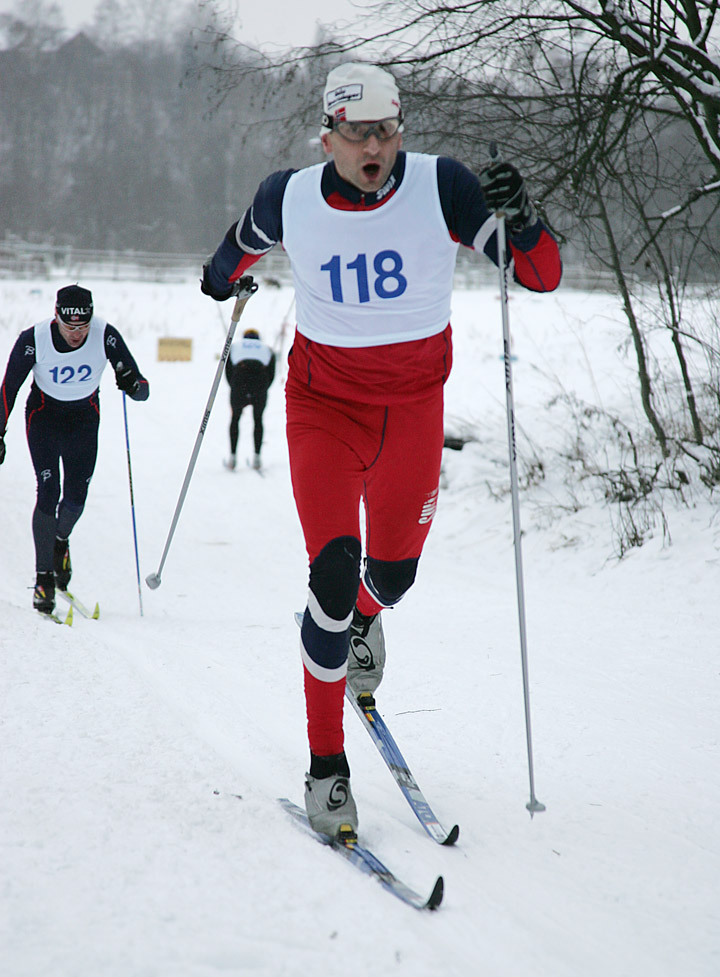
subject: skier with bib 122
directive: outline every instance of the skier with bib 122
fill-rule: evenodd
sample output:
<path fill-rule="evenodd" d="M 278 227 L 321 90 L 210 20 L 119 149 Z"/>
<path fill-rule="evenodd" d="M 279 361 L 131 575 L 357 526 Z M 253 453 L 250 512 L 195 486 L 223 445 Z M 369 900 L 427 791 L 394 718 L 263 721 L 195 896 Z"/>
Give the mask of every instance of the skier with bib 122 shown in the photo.
<path fill-rule="evenodd" d="M 286 387 L 287 434 L 293 492 L 309 558 L 309 590 L 300 633 L 310 753 L 304 800 L 311 826 L 330 836 L 357 828 L 358 818 L 344 746 L 343 699 L 347 682 L 352 695 L 374 694 L 384 672 L 385 646 L 381 618 L 411 587 L 437 504 L 443 440 L 443 387 L 452 366 L 450 308 L 456 253 L 460 243 L 498 261 L 495 211 L 504 210 L 508 235 L 508 269 L 517 283 L 538 293 L 556 289 L 562 273 L 558 244 L 533 208 L 523 177 L 511 163 L 495 162 L 478 175 L 453 158 L 404 151 L 402 102 L 394 76 L 375 65 L 347 62 L 328 73 L 323 96 L 321 140 L 329 161 L 298 170 L 277 171 L 263 181 L 249 206 L 228 232 L 203 270 L 202 291 L 219 301 L 232 297 L 234 285 L 260 257 L 280 241 L 290 260 L 297 303 L 296 327 Z M 364 547 L 359 514 L 361 499 L 366 513 Z"/>
<path fill-rule="evenodd" d="M 66 591 L 72 574 L 68 539 L 84 508 L 97 457 L 100 412 L 98 387 L 106 364 L 111 362 L 118 388 L 136 401 L 148 400 L 149 387 L 117 328 L 95 315 L 91 291 L 74 283 L 57 291 L 54 315 L 21 332 L 11 352 L 0 392 L 0 464 L 5 460 L 5 437 L 8 421 L 19 391 L 30 372 L 34 375 L 25 410 L 26 435 L 37 482 L 37 496 L 32 518 L 36 571 L 33 605 L 41 613 L 53 613 L 56 587 Z"/>

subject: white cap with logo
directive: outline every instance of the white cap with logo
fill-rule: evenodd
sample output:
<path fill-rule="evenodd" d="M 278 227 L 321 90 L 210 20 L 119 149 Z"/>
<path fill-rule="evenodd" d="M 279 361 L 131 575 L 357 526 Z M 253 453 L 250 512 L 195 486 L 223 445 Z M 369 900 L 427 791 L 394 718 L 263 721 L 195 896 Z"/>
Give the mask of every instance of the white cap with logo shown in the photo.
<path fill-rule="evenodd" d="M 378 66 L 356 62 L 341 65 L 330 71 L 327 77 L 323 98 L 323 116 L 321 134 L 330 132 L 332 124 L 343 121 L 375 121 L 388 118 L 402 117 L 399 92 L 395 80 L 391 74 Z"/>

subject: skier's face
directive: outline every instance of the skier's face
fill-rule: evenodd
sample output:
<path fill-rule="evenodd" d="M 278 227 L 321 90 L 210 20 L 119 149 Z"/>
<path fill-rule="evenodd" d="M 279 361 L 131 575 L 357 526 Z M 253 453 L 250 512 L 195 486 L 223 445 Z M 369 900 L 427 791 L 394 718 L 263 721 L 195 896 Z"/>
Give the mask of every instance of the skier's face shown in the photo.
<path fill-rule="evenodd" d="M 399 131 L 389 139 L 380 140 L 374 132 L 362 141 L 350 141 L 335 131 L 321 135 L 322 144 L 326 153 L 333 155 L 335 166 L 340 176 L 363 192 L 375 192 L 383 187 L 393 168 L 398 152 L 402 145 L 402 135 Z"/>
<path fill-rule="evenodd" d="M 80 325 L 68 326 L 58 316 L 57 320 L 59 331 L 61 335 L 71 348 L 79 348 L 85 341 L 88 334 L 90 323 Z"/>

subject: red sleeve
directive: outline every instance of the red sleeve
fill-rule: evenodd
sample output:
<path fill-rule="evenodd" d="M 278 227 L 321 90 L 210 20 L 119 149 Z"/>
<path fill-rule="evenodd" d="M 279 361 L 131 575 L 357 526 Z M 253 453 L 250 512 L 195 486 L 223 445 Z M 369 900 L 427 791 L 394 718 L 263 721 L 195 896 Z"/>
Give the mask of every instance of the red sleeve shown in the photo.
<path fill-rule="evenodd" d="M 249 268 L 259 260 L 264 255 L 260 254 L 254 254 L 243 253 L 240 259 L 229 277 L 229 282 L 234 283 L 246 274 Z"/>
<path fill-rule="evenodd" d="M 543 229 L 536 245 L 528 251 L 521 251 L 512 245 L 512 241 L 508 241 L 515 268 L 515 277 L 518 282 L 528 289 L 540 292 L 554 291 L 560 283 L 562 265 L 558 246 L 555 240 L 547 231 Z"/>

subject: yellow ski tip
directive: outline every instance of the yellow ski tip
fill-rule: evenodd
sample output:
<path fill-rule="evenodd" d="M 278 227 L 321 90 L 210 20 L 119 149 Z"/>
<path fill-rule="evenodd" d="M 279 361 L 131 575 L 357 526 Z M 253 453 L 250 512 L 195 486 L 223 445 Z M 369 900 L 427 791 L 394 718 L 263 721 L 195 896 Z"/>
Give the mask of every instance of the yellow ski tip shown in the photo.
<path fill-rule="evenodd" d="M 71 604 L 70 606 L 67 615 L 63 623 L 68 626 L 72 626 L 73 622 L 73 608 Z"/>
<path fill-rule="evenodd" d="M 96 603 L 92 616 L 92 619 L 96 620 L 98 619 L 100 614 L 99 603 Z"/>

